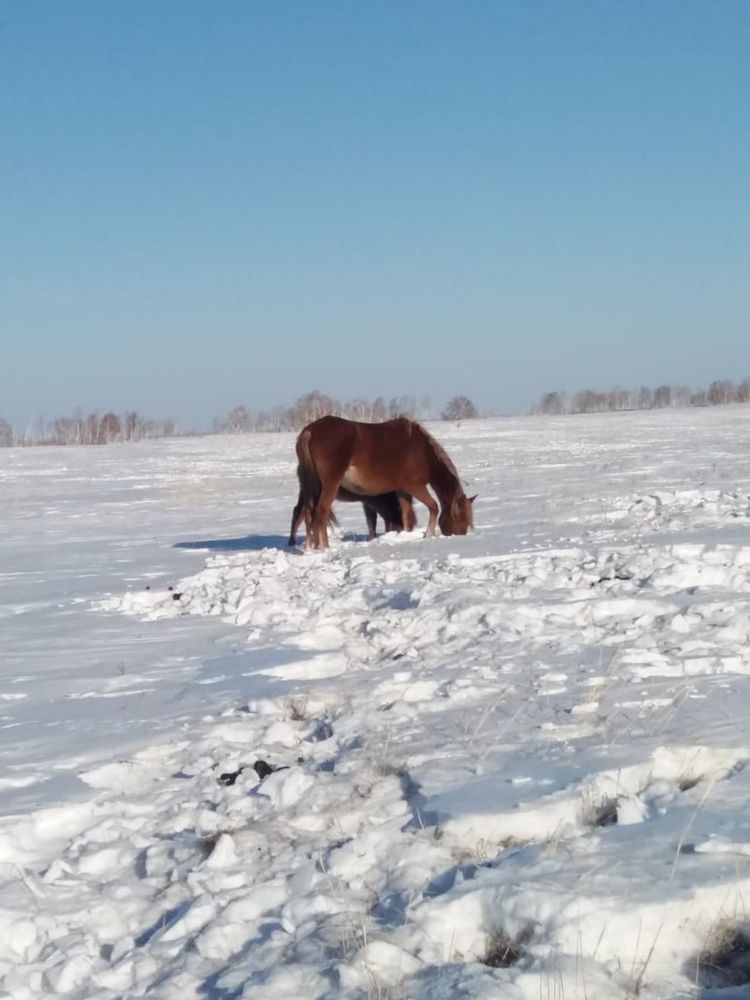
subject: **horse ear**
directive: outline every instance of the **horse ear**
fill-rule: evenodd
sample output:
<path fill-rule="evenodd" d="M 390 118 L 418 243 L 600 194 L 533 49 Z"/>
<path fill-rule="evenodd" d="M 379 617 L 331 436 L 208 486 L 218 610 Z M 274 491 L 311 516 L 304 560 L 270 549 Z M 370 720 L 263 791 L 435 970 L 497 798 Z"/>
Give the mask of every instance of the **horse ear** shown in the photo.
<path fill-rule="evenodd" d="M 473 504 L 475 500 L 476 500 L 478 495 L 474 495 L 474 496 L 467 498 L 469 503 L 472 504 Z"/>

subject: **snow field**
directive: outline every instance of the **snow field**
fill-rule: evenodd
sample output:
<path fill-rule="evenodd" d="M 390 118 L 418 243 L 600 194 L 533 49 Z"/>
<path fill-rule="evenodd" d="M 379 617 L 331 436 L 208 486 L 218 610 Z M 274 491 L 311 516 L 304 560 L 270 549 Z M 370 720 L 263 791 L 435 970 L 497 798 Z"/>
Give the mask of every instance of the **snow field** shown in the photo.
<path fill-rule="evenodd" d="M 449 449 L 487 500 L 488 520 L 472 539 L 425 541 L 421 531 L 368 543 L 343 536 L 328 553 L 305 554 L 276 547 L 209 553 L 198 572 L 93 598 L 85 613 L 95 620 L 132 622 L 143 631 L 180 625 L 179 642 L 189 643 L 190 626 L 215 617 L 236 640 L 227 655 L 204 662 L 199 678 L 207 711 L 193 711 L 124 759 L 113 755 L 77 768 L 87 794 L 6 818 L 0 830 L 0 974 L 5 992 L 17 998 L 212 997 L 492 997 L 515 998 L 737 997 L 748 991 L 741 946 L 748 919 L 748 734 L 750 543 L 747 481 L 681 487 L 695 443 L 685 442 L 683 460 L 649 489 L 615 487 L 590 496 L 585 478 L 566 463 L 550 476 L 576 480 L 580 498 L 557 513 L 557 531 L 532 526 L 527 543 L 513 552 L 491 526 L 497 514 L 466 428 Z M 260 780 L 254 762 L 279 768 Z"/>

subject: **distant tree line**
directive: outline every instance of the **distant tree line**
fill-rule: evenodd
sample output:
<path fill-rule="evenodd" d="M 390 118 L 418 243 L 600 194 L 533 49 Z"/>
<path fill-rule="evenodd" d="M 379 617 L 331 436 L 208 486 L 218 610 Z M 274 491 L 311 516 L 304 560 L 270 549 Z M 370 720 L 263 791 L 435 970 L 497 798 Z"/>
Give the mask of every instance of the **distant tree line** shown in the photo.
<path fill-rule="evenodd" d="M 332 414 L 363 422 L 380 422 L 398 415 L 424 420 L 432 418 L 432 403 L 429 396 L 418 397 L 405 395 L 389 398 L 379 397 L 372 401 L 361 398 L 341 402 L 317 390 L 301 395 L 290 407 L 279 406 L 255 412 L 242 405 L 236 406 L 227 414 L 213 421 L 212 433 L 230 434 L 253 431 L 270 432 L 298 430 L 319 417 Z M 112 412 L 83 414 L 78 410 L 70 416 L 59 417 L 49 422 L 39 420 L 21 432 L 0 417 L 0 446 L 61 445 L 96 445 L 184 435 L 172 419 L 160 420 L 145 419 L 135 411 L 128 411 L 121 415 Z M 443 420 L 459 421 L 477 417 L 479 412 L 467 396 L 457 396 L 450 400 L 440 415 Z"/>
<path fill-rule="evenodd" d="M 314 420 L 329 414 L 346 417 L 350 419 L 371 422 L 382 421 L 401 412 L 414 415 L 420 407 L 429 406 L 429 400 L 425 399 L 419 405 L 414 397 L 394 397 L 388 402 L 380 396 L 372 402 L 362 399 L 355 399 L 343 403 L 315 389 L 300 397 L 290 407 L 277 406 L 268 410 L 252 411 L 243 405 L 236 406 L 225 416 L 214 419 L 213 429 L 215 433 L 243 433 L 251 431 L 270 432 L 297 430 Z"/>
<path fill-rule="evenodd" d="M 175 421 L 171 419 L 160 420 L 146 419 L 133 410 L 120 415 L 110 411 L 102 414 L 95 412 L 85 416 L 77 410 L 72 416 L 63 416 L 49 422 L 39 421 L 22 431 L 15 430 L 5 419 L 0 419 L 0 446 L 59 445 L 91 445 L 138 441 L 145 439 L 176 436 L 177 431 Z"/>
<path fill-rule="evenodd" d="M 342 402 L 315 390 L 302 395 L 293 405 L 254 412 L 243 406 L 236 406 L 227 415 L 215 419 L 213 429 L 217 433 L 242 433 L 250 431 L 296 431 L 313 421 L 325 415 L 334 415 L 365 422 L 379 422 L 400 415 L 423 420 L 432 418 L 432 405 L 430 397 L 398 396 L 386 400 L 383 396 L 371 401 L 361 398 Z M 476 407 L 466 396 L 455 396 L 441 413 L 441 419 L 458 421 L 479 416 Z"/>
<path fill-rule="evenodd" d="M 533 408 L 532 412 L 557 415 L 569 414 L 658 409 L 695 406 L 702 407 L 750 401 L 750 377 L 738 383 L 727 380 L 717 380 L 711 383 L 707 389 L 691 389 L 685 386 L 663 384 L 653 388 L 645 386 L 635 389 L 616 387 L 607 391 L 584 389 L 571 394 L 559 391 L 546 392 Z"/>
<path fill-rule="evenodd" d="M 266 432 L 295 431 L 321 416 L 331 414 L 366 422 L 378 422 L 400 415 L 422 420 L 433 418 L 432 402 L 429 396 L 418 397 L 407 395 L 370 401 L 362 398 L 341 402 L 317 390 L 301 395 L 290 407 L 279 406 L 255 412 L 242 405 L 236 406 L 226 415 L 213 420 L 212 433 L 230 434 L 254 431 Z M 532 412 L 555 415 L 696 406 L 713 406 L 739 402 L 750 402 L 750 377 L 738 383 L 727 380 L 714 380 L 707 389 L 694 390 L 684 386 L 663 384 L 654 388 L 645 386 L 635 389 L 618 387 L 605 391 L 585 389 L 569 394 L 563 391 L 546 392 L 532 408 Z M 40 421 L 20 432 L 0 417 L 0 447 L 38 445 L 94 445 L 187 435 L 197 433 L 179 431 L 173 419 L 154 420 L 145 418 L 133 410 L 120 415 L 113 412 L 83 414 L 77 410 L 73 415 L 56 418 L 50 422 Z M 481 416 L 471 398 L 458 394 L 450 400 L 439 414 L 441 420 L 456 422 Z"/>
<path fill-rule="evenodd" d="M 301 396 L 290 407 L 278 406 L 268 410 L 252 411 L 243 405 L 236 406 L 225 416 L 214 419 L 213 429 L 215 433 L 242 433 L 250 431 L 284 431 L 299 430 L 307 424 L 325 415 L 335 415 L 366 422 L 376 422 L 385 420 L 400 413 L 414 417 L 428 413 L 431 404 L 428 396 L 418 401 L 412 396 L 394 397 L 387 401 L 381 396 L 373 401 L 357 398 L 343 403 L 315 389 Z"/>

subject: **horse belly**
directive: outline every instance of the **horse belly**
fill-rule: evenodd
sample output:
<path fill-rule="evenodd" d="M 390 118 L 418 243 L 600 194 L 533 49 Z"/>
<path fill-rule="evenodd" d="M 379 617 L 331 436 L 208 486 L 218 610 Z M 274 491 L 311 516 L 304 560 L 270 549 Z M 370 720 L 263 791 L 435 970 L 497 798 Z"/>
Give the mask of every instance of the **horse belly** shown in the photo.
<path fill-rule="evenodd" d="M 341 482 L 341 486 L 354 493 L 362 495 L 374 495 L 389 491 L 393 486 L 384 485 L 375 477 L 363 475 L 362 471 L 356 466 L 350 465 L 347 469 Z"/>

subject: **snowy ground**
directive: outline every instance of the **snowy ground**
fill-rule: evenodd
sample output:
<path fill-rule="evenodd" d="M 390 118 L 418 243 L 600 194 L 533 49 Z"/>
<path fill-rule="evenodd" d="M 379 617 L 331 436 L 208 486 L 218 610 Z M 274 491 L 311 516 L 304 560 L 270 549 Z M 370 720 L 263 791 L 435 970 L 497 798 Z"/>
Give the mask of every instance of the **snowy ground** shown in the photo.
<path fill-rule="evenodd" d="M 465 538 L 427 540 L 418 532 L 365 542 L 362 510 L 339 504 L 344 531 L 328 554 L 288 551 L 284 542 L 296 490 L 292 436 L 201 439 L 95 449 L 0 451 L 0 996 L 208 1000 L 351 997 L 600 1000 L 634 997 L 750 998 L 750 493 L 750 408 L 719 409 L 568 418 L 522 418 L 433 427 L 460 469 L 468 492 L 478 492 L 475 533 Z M 280 769 L 259 780 L 256 760 Z"/>

